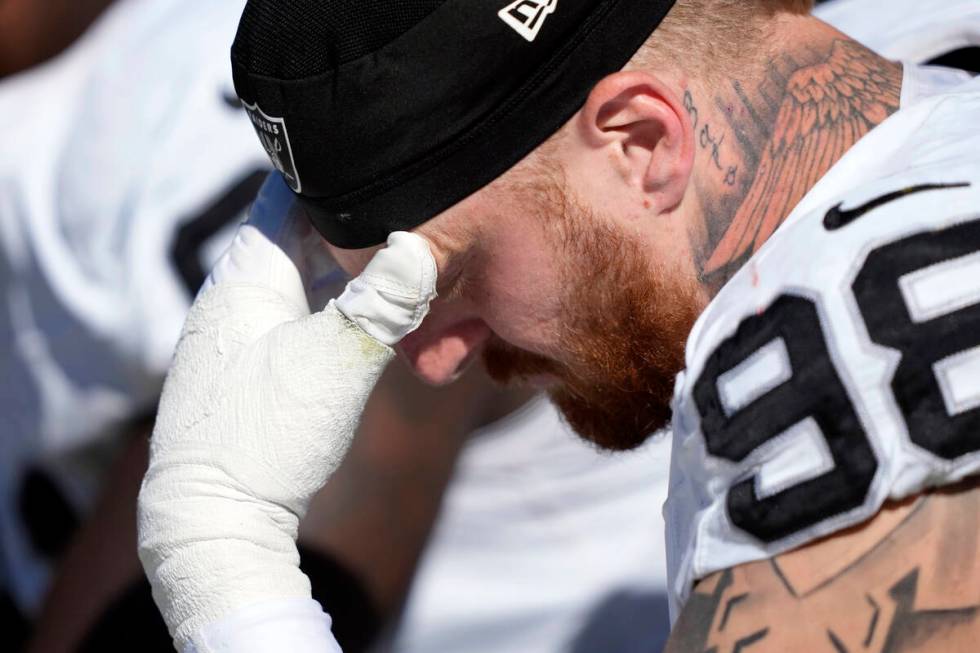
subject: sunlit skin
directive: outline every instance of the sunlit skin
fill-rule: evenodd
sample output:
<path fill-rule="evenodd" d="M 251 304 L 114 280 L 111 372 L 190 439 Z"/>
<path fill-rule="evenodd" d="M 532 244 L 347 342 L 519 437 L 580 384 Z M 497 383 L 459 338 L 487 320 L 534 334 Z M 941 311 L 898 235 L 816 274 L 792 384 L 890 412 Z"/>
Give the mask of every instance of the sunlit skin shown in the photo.
<path fill-rule="evenodd" d="M 562 259 L 550 230 L 557 227 L 550 221 L 528 213 L 509 183 L 537 163 L 535 152 L 501 178 L 415 230 L 429 242 L 440 273 L 438 298 L 423 326 L 400 344 L 400 351 L 421 378 L 436 385 L 451 381 L 493 334 L 516 347 L 560 361 L 568 355 L 556 334 L 565 315 L 559 305 Z M 678 93 L 681 80 L 664 81 L 650 73 L 633 71 L 612 74 L 597 85 L 585 105 L 566 125 L 548 153 L 559 161 L 568 185 L 579 199 L 599 209 L 603 218 L 612 221 L 616 230 L 639 243 L 662 270 L 678 277 L 678 284 L 697 277 L 690 253 L 687 218 L 696 201 L 688 191 L 694 168 L 694 141 L 690 120 Z M 349 273 L 357 274 L 377 250 L 333 250 L 334 256 Z"/>

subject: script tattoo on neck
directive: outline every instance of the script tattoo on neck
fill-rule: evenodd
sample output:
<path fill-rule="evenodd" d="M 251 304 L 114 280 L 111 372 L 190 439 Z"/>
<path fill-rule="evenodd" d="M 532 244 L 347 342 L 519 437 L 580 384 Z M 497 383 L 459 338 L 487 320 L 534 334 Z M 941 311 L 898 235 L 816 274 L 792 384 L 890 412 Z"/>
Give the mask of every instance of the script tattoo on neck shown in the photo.
<path fill-rule="evenodd" d="M 810 44 L 779 56 L 770 65 L 765 80 L 750 92 L 736 80 L 710 100 L 695 97 L 689 89 L 684 95 L 684 106 L 693 121 L 697 145 L 709 156 L 709 166 L 720 174 L 717 189 L 700 190 L 707 238 L 695 248 L 702 283 L 714 294 L 782 224 L 802 198 L 857 141 L 899 108 L 902 73 L 901 65 L 886 61 L 855 41 L 837 38 L 816 47 Z M 714 115 L 727 126 L 708 119 Z"/>
<path fill-rule="evenodd" d="M 710 159 L 718 171 L 724 172 L 723 182 L 727 186 L 735 186 L 737 178 L 738 165 L 723 166 L 721 160 L 721 151 L 725 138 L 724 132 L 719 138 L 712 136 L 711 125 L 707 122 L 700 124 L 700 112 L 695 104 L 693 96 L 690 90 L 686 90 L 683 97 L 684 106 L 689 114 L 701 148 L 710 152 Z"/>

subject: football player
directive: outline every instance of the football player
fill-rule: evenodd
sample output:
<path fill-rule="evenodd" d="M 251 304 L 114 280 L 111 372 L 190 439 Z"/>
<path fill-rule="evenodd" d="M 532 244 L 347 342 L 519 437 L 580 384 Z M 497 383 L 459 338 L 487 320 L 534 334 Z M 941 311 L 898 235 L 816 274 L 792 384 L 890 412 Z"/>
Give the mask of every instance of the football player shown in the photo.
<path fill-rule="evenodd" d="M 166 0 L 69 2 L 9 0 L 0 4 L 0 105 L 6 118 L 0 176 L 0 365 L 6 372 L 0 392 L 5 415 L 0 512 L 0 589 L 4 597 L 0 640 L 6 650 L 19 650 L 30 620 L 37 619 L 31 651 L 107 650 L 125 643 L 146 652 L 173 648 L 139 573 L 135 550 L 135 497 L 146 463 L 147 438 L 163 373 L 191 299 L 265 177 L 268 163 L 232 86 L 226 56 L 243 3 L 200 3 Z M 554 650 L 579 647 L 597 637 L 642 642 L 666 639 L 662 518 L 632 519 L 638 506 L 662 503 L 667 474 L 649 475 L 647 468 L 667 460 L 669 443 L 655 443 L 637 455 L 607 457 L 570 438 L 549 402 L 539 399 L 516 411 L 529 393 L 499 391 L 475 376 L 447 391 L 428 390 L 393 368 L 372 401 L 357 445 L 303 526 L 305 568 L 316 580 L 317 595 L 334 614 L 338 636 L 351 651 L 360 650 L 405 606 L 394 645 L 401 650 Z M 655 618 L 613 628 L 599 618 L 612 607 L 629 612 L 654 610 Z M 448 497 L 411 596 L 405 596 L 448 483 Z M 589 535 L 588 519 L 571 519 L 576 512 L 617 525 L 604 539 Z M 588 574 L 569 574 L 584 555 L 600 561 Z M 506 597 L 523 582 L 520 606 Z M 547 465 L 530 464 L 541 454 L 550 458 Z"/>
<path fill-rule="evenodd" d="M 679 614 L 670 650 L 832 650 L 968 651 L 980 627 L 980 577 L 975 546 L 980 452 L 980 317 L 977 136 L 980 88 L 966 73 L 892 63 L 809 14 L 810 3 L 793 0 L 683 0 L 562 3 L 546 0 L 501 3 L 434 0 L 394 9 L 383 3 L 313 5 L 254 0 L 247 6 L 233 53 L 236 86 L 258 130 L 266 133 L 285 184 L 271 185 L 192 311 L 165 391 L 141 503 L 141 558 L 181 651 L 333 650 L 328 618 L 312 603 L 291 551 L 295 521 L 345 452 L 365 396 L 397 346 L 421 377 L 438 384 L 479 356 L 495 378 L 544 384 L 578 433 L 608 449 L 633 447 L 672 417 L 675 444 L 667 516 L 671 593 Z M 310 222 L 355 279 L 340 298 L 324 307 L 305 298 L 316 277 L 296 243 L 316 238 Z"/>

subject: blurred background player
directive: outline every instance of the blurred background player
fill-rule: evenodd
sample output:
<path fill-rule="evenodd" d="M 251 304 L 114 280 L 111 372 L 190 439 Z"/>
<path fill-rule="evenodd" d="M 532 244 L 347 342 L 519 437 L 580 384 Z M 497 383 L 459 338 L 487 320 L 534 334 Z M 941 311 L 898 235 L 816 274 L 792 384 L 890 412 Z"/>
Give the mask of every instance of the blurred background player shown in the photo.
<path fill-rule="evenodd" d="M 163 376 L 191 298 L 266 174 L 267 161 L 232 90 L 227 53 L 244 3 L 183 0 L 0 0 L 0 113 L 4 118 L 0 165 L 0 393 L 5 419 L 0 481 L 0 647 L 20 651 L 34 630 L 30 651 L 108 650 L 122 645 L 139 651 L 173 650 L 141 575 L 135 552 L 135 497 L 146 463 L 146 442 Z M 441 392 L 422 387 L 396 368 L 375 393 L 356 445 L 302 527 L 305 570 L 332 595 L 317 595 L 335 617 L 334 629 L 348 653 L 365 649 L 386 624 L 395 625 L 377 647 L 396 651 L 658 651 L 667 634 L 661 518 L 668 444 L 663 441 L 624 456 L 599 455 L 566 432 L 549 402 L 497 389 L 474 375 Z M 430 541 L 407 601 L 406 595 L 425 542 Z"/>
<path fill-rule="evenodd" d="M 4 117 L 0 169 L 0 354 L 4 454 L 0 469 L 0 574 L 8 614 L 36 615 L 42 601 L 53 561 L 61 556 L 82 511 L 92 504 L 105 465 L 126 430 L 152 415 L 177 330 L 206 261 L 221 244 L 208 238 L 246 208 L 268 166 L 260 150 L 238 138 L 247 126 L 224 79 L 223 45 L 209 34 L 226 30 L 236 10 L 222 2 L 200 9 L 187 2 L 80 2 L 8 0 L 0 4 L 0 111 Z M 106 556 L 129 554 L 129 543 L 108 538 L 103 543 Z M 164 101 L 183 110 L 162 111 Z"/>

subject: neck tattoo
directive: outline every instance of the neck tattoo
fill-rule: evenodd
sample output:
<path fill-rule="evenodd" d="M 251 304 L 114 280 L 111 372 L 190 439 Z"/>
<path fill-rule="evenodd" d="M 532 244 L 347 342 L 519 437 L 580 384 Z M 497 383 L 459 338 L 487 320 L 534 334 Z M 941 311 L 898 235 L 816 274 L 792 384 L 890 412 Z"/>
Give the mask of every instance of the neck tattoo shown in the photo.
<path fill-rule="evenodd" d="M 901 65 L 886 61 L 854 41 L 836 38 L 818 53 L 809 48 L 780 56 L 769 68 L 767 77 L 751 94 L 737 81 L 730 82 L 730 98 L 697 98 L 689 89 L 684 96 L 684 105 L 691 118 L 697 144 L 708 159 L 707 170 L 717 173 L 717 181 L 698 191 L 704 211 L 706 238 L 694 248 L 702 283 L 713 295 L 750 258 L 784 221 L 801 199 L 850 147 L 899 108 L 902 74 Z"/>

